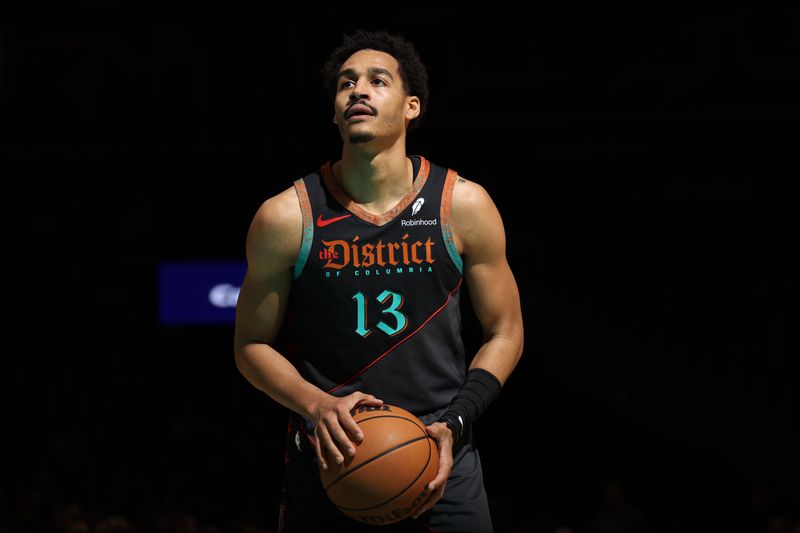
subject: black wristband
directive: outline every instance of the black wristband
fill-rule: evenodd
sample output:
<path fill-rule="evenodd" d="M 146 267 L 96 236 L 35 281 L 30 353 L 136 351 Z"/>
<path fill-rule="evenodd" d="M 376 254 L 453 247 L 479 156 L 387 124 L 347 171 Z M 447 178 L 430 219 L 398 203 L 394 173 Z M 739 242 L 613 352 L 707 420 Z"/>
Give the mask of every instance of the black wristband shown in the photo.
<path fill-rule="evenodd" d="M 501 383 L 492 373 L 480 368 L 473 368 L 467 374 L 465 383 L 453 399 L 449 407 L 438 421 L 446 424 L 451 430 L 453 434 L 453 444 L 454 450 L 471 426 L 485 410 L 501 389 Z"/>

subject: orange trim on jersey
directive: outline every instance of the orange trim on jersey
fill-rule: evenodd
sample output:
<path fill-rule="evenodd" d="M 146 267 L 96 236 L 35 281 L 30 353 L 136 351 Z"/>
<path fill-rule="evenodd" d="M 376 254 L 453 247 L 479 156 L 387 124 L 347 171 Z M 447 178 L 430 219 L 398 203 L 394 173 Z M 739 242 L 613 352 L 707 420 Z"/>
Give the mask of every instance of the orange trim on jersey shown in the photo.
<path fill-rule="evenodd" d="M 309 196 L 304 179 L 297 179 L 294 184 L 298 197 L 301 206 L 303 222 L 304 226 L 308 225 L 313 227 L 313 221 L 312 210 Z"/>
<path fill-rule="evenodd" d="M 359 218 L 376 226 L 383 226 L 392 220 L 414 200 L 426 183 L 430 169 L 430 164 L 424 157 L 420 156 L 420 168 L 411 188 L 394 207 L 382 214 L 376 214 L 366 210 L 348 195 L 339 185 L 333 177 L 330 160 L 322 166 L 322 176 L 326 186 L 337 201 L 346 209 Z"/>
<path fill-rule="evenodd" d="M 303 179 L 299 179 L 294 182 L 294 185 L 301 209 L 303 225 L 301 245 L 293 271 L 293 276 L 296 280 L 300 275 L 304 267 L 309 254 L 313 239 L 314 227 L 312 209 L 306 185 Z"/>
<path fill-rule="evenodd" d="M 452 229 L 451 216 L 452 200 L 453 192 L 458 176 L 457 172 L 451 169 L 448 169 L 442 194 L 441 201 L 440 215 L 442 236 L 451 259 L 461 273 L 463 270 L 463 261 L 458 251 L 458 249 Z"/>
<path fill-rule="evenodd" d="M 328 394 L 331 394 L 337 390 L 352 382 L 393 351 L 402 344 L 418 333 L 437 315 L 449 304 L 453 296 L 460 288 L 463 278 L 460 278 L 455 288 L 449 293 L 445 302 L 416 329 L 383 353 L 363 368 L 350 378 L 327 391 Z"/>

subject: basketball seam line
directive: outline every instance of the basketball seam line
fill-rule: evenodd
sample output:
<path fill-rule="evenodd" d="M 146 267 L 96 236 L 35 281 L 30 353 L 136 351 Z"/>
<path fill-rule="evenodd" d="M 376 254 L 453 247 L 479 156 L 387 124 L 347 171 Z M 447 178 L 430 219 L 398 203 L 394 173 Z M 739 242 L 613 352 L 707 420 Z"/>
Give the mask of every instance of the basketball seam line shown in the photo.
<path fill-rule="evenodd" d="M 430 463 L 432 452 L 430 442 L 431 438 L 427 436 L 425 437 L 421 437 L 405 444 L 418 441 L 424 438 L 428 439 L 428 456 L 425 464 L 416 477 L 404 488 L 395 495 L 387 500 L 365 508 L 352 508 L 340 507 L 338 508 L 344 511 L 357 512 L 364 512 L 387 504 L 401 496 L 418 481 L 425 471 Z"/>
<path fill-rule="evenodd" d="M 427 433 L 424 427 L 420 426 L 417 422 L 399 414 L 381 414 L 379 415 L 373 416 L 362 420 L 358 420 L 357 423 L 358 424 L 365 422 L 382 418 L 395 418 L 404 420 L 410 422 L 422 431 L 423 436 L 427 436 Z"/>
<path fill-rule="evenodd" d="M 325 488 L 326 492 L 342 479 L 355 472 L 359 469 L 376 460 L 405 446 L 430 437 L 426 436 L 421 436 L 399 444 L 378 454 L 359 465 L 352 470 L 340 475 L 335 479 Z"/>

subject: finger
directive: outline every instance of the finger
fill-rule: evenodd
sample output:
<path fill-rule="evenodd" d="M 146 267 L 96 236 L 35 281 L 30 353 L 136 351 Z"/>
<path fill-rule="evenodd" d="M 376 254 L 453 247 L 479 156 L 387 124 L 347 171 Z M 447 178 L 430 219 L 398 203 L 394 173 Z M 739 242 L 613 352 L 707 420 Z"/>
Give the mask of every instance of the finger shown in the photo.
<path fill-rule="evenodd" d="M 374 406 L 383 405 L 383 400 L 377 398 L 373 395 L 369 394 L 359 393 L 361 397 L 359 399 L 358 404 L 361 404 Z"/>
<path fill-rule="evenodd" d="M 436 476 L 428 485 L 429 490 L 434 491 L 438 488 L 444 486 L 451 472 L 453 462 L 451 450 L 446 450 L 444 446 L 441 446 L 439 452 L 439 467 Z"/>
<path fill-rule="evenodd" d="M 348 419 L 358 432 L 357 424 L 356 424 L 345 405 L 340 405 L 334 413 L 332 412 L 327 425 L 330 435 L 338 449 L 343 453 L 345 453 L 351 457 L 355 455 L 355 445 L 351 440 L 343 428 L 343 424 L 348 428 Z"/>
<path fill-rule="evenodd" d="M 321 440 L 318 433 L 315 428 L 315 437 L 314 441 L 315 451 L 320 464 L 323 470 L 327 470 L 328 466 L 321 448 L 320 442 Z"/>
<path fill-rule="evenodd" d="M 426 430 L 429 436 L 433 437 L 437 440 L 437 444 L 441 445 L 445 440 L 449 440 L 452 448 L 452 433 L 448 427 L 444 424 L 440 422 L 434 422 L 433 424 L 426 426 Z"/>
<path fill-rule="evenodd" d="M 450 468 L 444 469 L 440 467 L 435 478 L 428 484 L 428 489 L 431 491 L 436 491 L 437 489 L 445 484 L 449 476 Z"/>
<path fill-rule="evenodd" d="M 318 425 L 318 434 L 322 441 L 321 444 L 330 456 L 337 464 L 341 464 L 344 462 L 344 458 L 339 449 L 334 442 L 326 427 Z"/>
<path fill-rule="evenodd" d="M 340 412 L 339 418 L 342 425 L 347 432 L 352 435 L 356 443 L 362 442 L 363 438 L 363 433 L 351 413 L 353 409 L 361 405 L 374 406 L 380 406 L 384 402 L 373 395 L 366 394 L 361 392 L 356 392 L 351 395 L 348 409 Z"/>
<path fill-rule="evenodd" d="M 440 490 L 432 491 L 430 495 L 426 501 L 419 507 L 413 517 L 415 519 L 434 507 L 435 505 L 443 495 L 444 491 L 444 486 Z"/>
<path fill-rule="evenodd" d="M 359 425 L 348 411 L 340 416 L 340 422 L 345 431 L 351 435 L 352 435 L 356 443 L 362 442 L 363 438 L 363 433 Z M 350 442 L 348 438 L 348 444 Z"/>

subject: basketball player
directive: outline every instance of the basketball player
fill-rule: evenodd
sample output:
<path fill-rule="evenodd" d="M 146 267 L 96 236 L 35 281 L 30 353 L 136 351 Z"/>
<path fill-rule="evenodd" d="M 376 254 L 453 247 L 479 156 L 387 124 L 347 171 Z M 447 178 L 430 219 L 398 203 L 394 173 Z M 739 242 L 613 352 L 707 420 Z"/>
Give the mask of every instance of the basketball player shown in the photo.
<path fill-rule="evenodd" d="M 281 517 L 281 531 L 345 531 L 374 530 L 341 514 L 325 496 L 317 469 L 355 454 L 362 436 L 350 413 L 356 406 L 400 405 L 421 418 L 440 449 L 439 471 L 428 487 L 431 496 L 417 513 L 381 531 L 443 531 L 487 533 L 492 528 L 478 453 L 472 441 L 471 425 L 501 389 L 522 354 L 523 328 L 517 286 L 506 259 L 504 229 L 498 210 L 482 187 L 420 156 L 406 155 L 406 133 L 425 112 L 428 96 L 426 71 L 411 43 L 384 32 L 359 32 L 346 38 L 330 57 L 324 70 L 333 100 L 334 119 L 343 140 L 341 161 L 329 162 L 263 204 L 254 216 L 247 238 L 248 269 L 238 300 L 235 340 L 236 363 L 241 372 L 255 386 L 292 411 L 288 435 L 286 472 Z M 466 283 L 485 336 L 468 370 L 460 332 L 459 295 Z M 275 339 L 284 325 L 288 339 L 282 350 Z"/>

